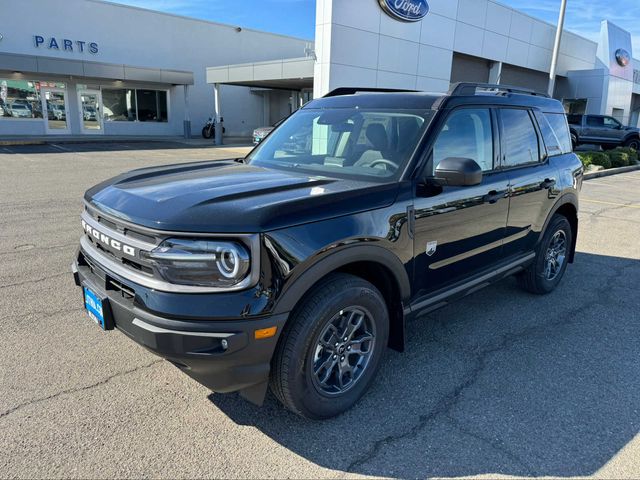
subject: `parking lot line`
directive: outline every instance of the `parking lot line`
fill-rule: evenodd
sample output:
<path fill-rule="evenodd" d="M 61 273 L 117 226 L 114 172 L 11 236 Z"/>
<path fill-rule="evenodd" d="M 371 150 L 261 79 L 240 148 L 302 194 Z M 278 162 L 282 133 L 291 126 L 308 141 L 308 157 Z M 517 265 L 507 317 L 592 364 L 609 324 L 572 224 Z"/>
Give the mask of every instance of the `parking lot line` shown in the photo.
<path fill-rule="evenodd" d="M 581 199 L 582 202 L 591 203 L 601 204 L 614 206 L 631 208 L 640 209 L 640 205 L 632 205 L 617 203 L 594 200 L 582 198 Z"/>

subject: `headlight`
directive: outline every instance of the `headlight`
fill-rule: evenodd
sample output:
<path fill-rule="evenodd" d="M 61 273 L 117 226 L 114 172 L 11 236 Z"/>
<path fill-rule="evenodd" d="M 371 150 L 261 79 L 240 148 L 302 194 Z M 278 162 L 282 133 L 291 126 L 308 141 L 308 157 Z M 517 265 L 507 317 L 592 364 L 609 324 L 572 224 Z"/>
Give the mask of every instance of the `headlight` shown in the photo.
<path fill-rule="evenodd" d="M 145 255 L 154 265 L 160 275 L 169 283 L 181 285 L 212 287 L 230 287 L 238 285 L 247 277 L 250 269 L 250 255 L 244 246 L 236 242 L 180 239 L 167 239 L 152 251 Z"/>

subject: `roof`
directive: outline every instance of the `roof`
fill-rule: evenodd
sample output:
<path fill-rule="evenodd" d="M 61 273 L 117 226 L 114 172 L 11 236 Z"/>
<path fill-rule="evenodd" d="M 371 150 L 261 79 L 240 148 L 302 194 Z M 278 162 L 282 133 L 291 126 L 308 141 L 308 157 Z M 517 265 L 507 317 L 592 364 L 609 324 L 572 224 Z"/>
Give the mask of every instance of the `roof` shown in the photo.
<path fill-rule="evenodd" d="M 547 113 L 565 113 L 563 106 L 559 101 L 551 98 L 517 93 L 501 92 L 480 92 L 473 95 L 460 95 L 438 94 L 423 92 L 395 91 L 397 92 L 369 92 L 332 96 L 316 99 L 305 105 L 304 109 L 343 108 L 369 108 L 392 109 L 447 109 L 467 105 L 490 106 L 518 106 L 532 108 L 537 108 Z"/>

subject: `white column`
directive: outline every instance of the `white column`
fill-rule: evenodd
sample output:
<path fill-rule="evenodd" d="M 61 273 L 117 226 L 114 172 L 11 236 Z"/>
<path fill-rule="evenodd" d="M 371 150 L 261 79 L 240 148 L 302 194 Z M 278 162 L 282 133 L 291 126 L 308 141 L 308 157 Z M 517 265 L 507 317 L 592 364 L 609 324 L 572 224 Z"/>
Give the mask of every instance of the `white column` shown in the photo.
<path fill-rule="evenodd" d="M 502 72 L 503 64 L 502 62 L 492 62 L 490 66 L 489 77 L 489 83 L 498 85 L 501 84 L 501 76 Z"/>
<path fill-rule="evenodd" d="M 567 0 L 561 0 L 561 6 L 559 16 L 557 29 L 554 46 L 551 64 L 549 86 L 548 93 L 550 97 L 553 97 L 555 87 L 557 66 L 563 30 L 566 10 Z"/>
<path fill-rule="evenodd" d="M 222 145 L 223 141 L 223 126 L 220 101 L 220 84 L 216 83 L 214 86 L 214 112 L 215 134 L 215 145 Z"/>
<path fill-rule="evenodd" d="M 190 117 L 189 94 L 189 86 L 184 84 L 184 121 L 183 126 L 184 138 L 189 139 L 191 136 L 191 122 Z"/>

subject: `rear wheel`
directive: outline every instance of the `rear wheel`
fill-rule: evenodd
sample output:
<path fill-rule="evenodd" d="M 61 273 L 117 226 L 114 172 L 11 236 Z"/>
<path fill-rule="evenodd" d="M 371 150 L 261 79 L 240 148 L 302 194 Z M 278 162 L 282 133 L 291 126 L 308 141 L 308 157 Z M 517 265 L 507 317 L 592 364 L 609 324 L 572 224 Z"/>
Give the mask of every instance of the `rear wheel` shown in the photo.
<path fill-rule="evenodd" d="M 389 323 L 386 305 L 380 292 L 371 284 L 358 277 L 345 274 L 334 274 L 317 286 L 293 313 L 278 345 L 272 365 L 271 388 L 278 399 L 290 410 L 307 418 L 318 419 L 333 417 L 351 408 L 362 396 L 370 386 L 379 368 L 388 340 Z"/>
<path fill-rule="evenodd" d="M 212 127 L 205 126 L 202 130 L 202 137 L 206 139 L 209 139 L 213 137 L 214 135 L 215 129 Z"/>
<path fill-rule="evenodd" d="M 520 286 L 531 293 L 540 294 L 546 294 L 552 292 L 559 284 L 567 268 L 573 237 L 573 233 L 569 221 L 563 215 L 554 215 L 551 220 L 537 251 L 534 263 L 517 277 Z"/>

